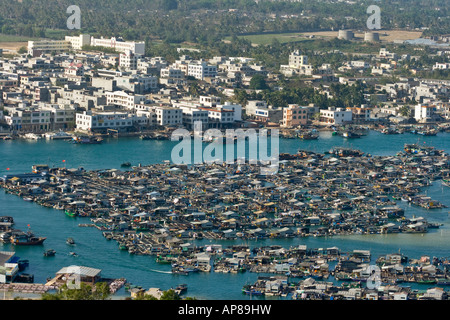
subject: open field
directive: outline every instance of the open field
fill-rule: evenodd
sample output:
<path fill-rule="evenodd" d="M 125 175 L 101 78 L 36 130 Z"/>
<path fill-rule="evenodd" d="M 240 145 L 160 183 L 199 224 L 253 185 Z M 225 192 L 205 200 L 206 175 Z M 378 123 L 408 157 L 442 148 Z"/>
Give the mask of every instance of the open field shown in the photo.
<path fill-rule="evenodd" d="M 253 35 L 247 35 L 239 36 L 240 38 L 244 38 L 250 41 L 255 45 L 266 45 L 271 43 L 276 38 L 281 43 L 296 42 L 314 38 L 320 38 L 324 39 L 331 38 L 336 38 L 338 35 L 338 31 L 319 31 L 321 32 L 289 33 L 272 33 Z M 380 30 L 379 32 L 381 41 L 388 42 L 411 40 L 420 38 L 423 32 L 417 31 L 389 30 Z M 364 32 L 354 32 L 356 40 L 364 40 Z M 226 38 L 225 40 L 230 40 L 230 38 Z"/>
<path fill-rule="evenodd" d="M 0 49 L 3 49 L 5 53 L 11 52 L 15 53 L 16 52 L 22 47 L 27 47 L 28 43 L 26 42 L 0 42 Z"/>
<path fill-rule="evenodd" d="M 417 39 L 421 37 L 422 32 L 418 31 L 414 31 L 392 30 L 382 30 L 373 32 L 379 32 L 381 41 L 392 42 L 399 40 L 401 41 Z M 321 32 L 317 32 L 305 33 L 303 35 L 307 37 L 312 35 L 316 37 L 333 38 L 338 36 L 338 31 L 325 31 Z M 355 38 L 363 40 L 364 38 L 364 32 L 354 32 Z"/>

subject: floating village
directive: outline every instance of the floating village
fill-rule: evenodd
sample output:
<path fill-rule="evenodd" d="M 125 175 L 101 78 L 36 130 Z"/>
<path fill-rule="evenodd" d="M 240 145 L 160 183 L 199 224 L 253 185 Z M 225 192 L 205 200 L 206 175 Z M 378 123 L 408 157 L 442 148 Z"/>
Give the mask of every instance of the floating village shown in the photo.
<path fill-rule="evenodd" d="M 107 240 L 116 241 L 119 250 L 125 250 L 134 255 L 148 255 L 158 263 L 170 265 L 172 274 L 188 275 L 194 272 L 216 272 L 231 273 L 248 272 L 264 274 L 253 284 L 243 284 L 242 293 L 254 296 L 282 296 L 297 299 L 448 299 L 443 286 L 450 285 L 447 267 L 450 263 L 445 257 L 406 257 L 399 252 L 372 259 L 370 251 L 356 249 L 351 252 L 343 252 L 338 248 L 308 248 L 303 245 L 286 248 L 277 245 L 251 248 L 247 245 L 236 245 L 233 240 L 242 240 L 398 233 L 426 233 L 441 226 L 422 217 L 407 218 L 398 201 L 403 201 L 428 210 L 443 208 L 444 204 L 423 194 L 423 189 L 438 179 L 447 189 L 450 179 L 450 158 L 448 154 L 433 147 L 417 144 L 407 144 L 394 156 L 372 156 L 357 150 L 345 148 L 335 148 L 324 154 L 299 150 L 297 154 L 280 154 L 278 174 L 264 174 L 259 166 L 237 161 L 233 164 L 219 163 L 192 165 L 175 165 L 168 162 L 146 166 L 131 166 L 124 170 L 119 169 L 87 171 L 82 168 L 51 168 L 47 165 L 35 165 L 29 174 L 8 174 L 1 179 L 1 187 L 7 192 L 43 206 L 54 208 L 71 217 L 84 217 L 86 221 L 78 226 L 97 228 Z M 2 217 L 0 241 L 16 244 L 41 244 L 46 237 L 14 229 L 12 217 Z M 371 261 L 378 266 L 381 286 L 371 290 L 366 284 L 372 275 L 368 270 Z M 400 287 L 402 283 L 407 284 L 416 283 L 437 286 L 419 294 L 408 286 Z M 126 285 L 126 280 L 120 279 L 112 282 L 116 289 Z M 211 239 L 210 244 L 197 246 L 194 240 Z M 214 240 L 231 240 L 230 245 L 214 244 Z M 48 288 L 59 281 L 50 279 Z M 339 279 L 342 283 L 326 282 Z"/>

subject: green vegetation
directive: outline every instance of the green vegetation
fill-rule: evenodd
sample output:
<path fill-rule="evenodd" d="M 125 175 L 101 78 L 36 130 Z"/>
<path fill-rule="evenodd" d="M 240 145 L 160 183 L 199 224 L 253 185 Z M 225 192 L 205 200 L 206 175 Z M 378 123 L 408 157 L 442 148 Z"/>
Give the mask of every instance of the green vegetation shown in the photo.
<path fill-rule="evenodd" d="M 257 3 L 252 0 L 130 0 L 126 1 L 114 0 L 93 1 L 87 0 L 78 0 L 77 4 L 81 10 L 81 32 L 99 36 L 121 36 L 125 39 L 140 40 L 157 39 L 171 43 L 180 43 L 185 41 L 207 45 L 212 45 L 225 38 L 240 34 L 289 33 L 295 34 L 308 31 L 337 30 L 342 28 L 355 29 L 364 29 L 369 16 L 365 11 L 374 2 L 370 0 L 363 0 L 353 3 L 330 1 L 304 0 L 300 2 L 286 1 L 261 1 Z M 14 1 L 0 0 L 0 31 L 4 34 L 38 37 L 58 37 L 75 32 L 66 29 L 67 14 L 66 9 L 73 4 L 70 0 Z M 382 20 L 382 27 L 386 29 L 401 28 L 425 28 L 426 35 L 447 33 L 450 28 L 448 0 L 398 0 L 394 2 L 386 0 L 381 0 L 376 3 L 381 8 Z M 280 44 L 296 39 L 287 34 L 279 37 Z M 264 44 L 269 44 L 272 40 L 265 35 L 259 36 Z M 51 32 L 47 29 L 56 30 Z"/>
<path fill-rule="evenodd" d="M 105 300 L 110 297 L 111 293 L 108 284 L 104 282 L 97 282 L 94 287 L 82 282 L 79 289 L 70 289 L 66 284 L 61 288 L 58 293 L 53 294 L 47 293 L 42 295 L 42 300 Z"/>
<path fill-rule="evenodd" d="M 328 96 L 319 89 L 305 86 L 300 80 L 293 80 L 282 90 L 274 90 L 268 89 L 257 93 L 254 91 L 250 93 L 241 89 L 235 89 L 235 101 L 241 104 L 245 104 L 250 100 L 265 100 L 268 104 L 277 108 L 286 107 L 290 104 L 294 104 L 305 105 L 314 104 L 322 109 L 330 107 L 350 107 L 359 106 L 364 103 L 364 94 L 366 87 L 359 83 L 352 85 L 348 85 L 337 83 L 332 83 L 329 89 L 333 98 L 328 98 Z"/>
<path fill-rule="evenodd" d="M 119 52 L 114 49 L 105 47 L 98 46 L 84 45 L 82 48 L 82 50 L 87 51 L 100 52 L 114 54 L 119 54 Z"/>

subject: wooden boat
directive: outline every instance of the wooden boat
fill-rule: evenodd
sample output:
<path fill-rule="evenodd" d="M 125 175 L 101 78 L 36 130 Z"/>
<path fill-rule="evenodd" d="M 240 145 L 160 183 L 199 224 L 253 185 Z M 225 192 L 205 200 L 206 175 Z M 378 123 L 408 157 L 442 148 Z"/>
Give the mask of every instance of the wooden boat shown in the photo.
<path fill-rule="evenodd" d="M 44 252 L 44 256 L 48 257 L 53 256 L 55 256 L 56 252 L 55 250 L 51 249 L 48 250 Z"/>
<path fill-rule="evenodd" d="M 19 234 L 11 236 L 11 243 L 15 245 L 21 245 L 25 246 L 34 245 L 42 245 L 43 243 L 46 239 L 46 237 L 38 237 L 34 236 L 34 234 L 30 232 L 26 232 L 28 233 Z"/>

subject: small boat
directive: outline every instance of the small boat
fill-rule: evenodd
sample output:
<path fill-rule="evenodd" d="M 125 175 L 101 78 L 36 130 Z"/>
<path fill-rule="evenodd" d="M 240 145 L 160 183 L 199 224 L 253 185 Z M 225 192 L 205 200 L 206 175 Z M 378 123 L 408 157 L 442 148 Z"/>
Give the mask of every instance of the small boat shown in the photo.
<path fill-rule="evenodd" d="M 151 136 L 147 135 L 141 135 L 140 138 L 142 140 L 152 140 Z"/>
<path fill-rule="evenodd" d="M 122 163 L 121 166 L 122 167 L 131 167 L 131 163 L 129 162 L 124 162 L 126 163 Z"/>
<path fill-rule="evenodd" d="M 65 210 L 65 214 L 70 217 L 76 217 L 77 213 L 76 212 L 68 211 L 70 210 Z"/>
<path fill-rule="evenodd" d="M 42 139 L 42 136 L 37 134 L 32 133 L 28 133 L 24 135 L 23 134 L 23 138 L 30 140 L 38 140 Z"/>
<path fill-rule="evenodd" d="M 103 139 L 99 137 L 87 137 L 83 136 L 81 137 L 73 137 L 72 143 L 77 144 L 101 144 L 103 141 Z"/>
<path fill-rule="evenodd" d="M 180 292 L 181 293 L 183 293 L 187 291 L 187 284 L 181 284 L 179 285 L 174 289 Z"/>
<path fill-rule="evenodd" d="M 68 238 L 66 241 L 67 244 L 70 245 L 74 245 L 75 243 L 74 239 L 72 238 Z"/>
<path fill-rule="evenodd" d="M 45 134 L 45 138 L 48 140 L 65 140 L 72 139 L 72 136 L 69 134 L 63 131 L 58 131 L 60 132 L 53 133 L 49 133 Z"/>
<path fill-rule="evenodd" d="M 78 256 L 78 254 L 74 252 L 69 252 L 69 255 L 74 256 Z"/>
<path fill-rule="evenodd" d="M 355 132 L 350 131 L 346 131 L 342 133 L 342 136 L 345 138 L 360 138 L 361 136 L 361 135 Z"/>
<path fill-rule="evenodd" d="M 44 252 L 44 256 L 48 257 L 53 256 L 55 256 L 56 252 L 55 250 L 51 249 L 48 250 Z"/>

